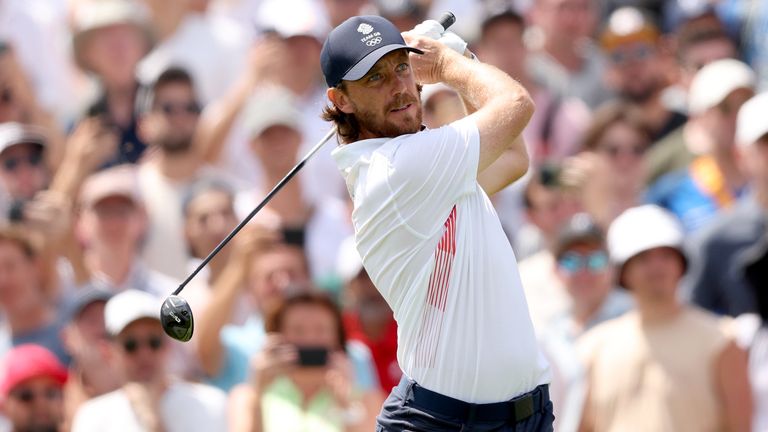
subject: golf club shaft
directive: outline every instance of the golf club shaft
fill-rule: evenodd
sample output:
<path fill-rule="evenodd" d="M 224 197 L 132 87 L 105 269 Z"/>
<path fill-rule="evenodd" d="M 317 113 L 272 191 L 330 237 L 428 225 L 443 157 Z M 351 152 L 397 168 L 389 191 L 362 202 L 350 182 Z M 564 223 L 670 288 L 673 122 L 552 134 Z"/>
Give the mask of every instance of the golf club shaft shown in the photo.
<path fill-rule="evenodd" d="M 281 181 L 276 184 L 273 188 L 258 205 L 252 210 L 250 214 L 237 225 L 208 255 L 198 266 L 179 286 L 172 294 L 177 296 L 185 287 L 211 260 L 222 248 L 226 246 L 237 233 L 265 206 L 284 185 L 294 177 L 299 170 L 301 170 L 306 163 L 323 145 L 333 137 L 336 131 L 335 128 L 331 128 L 327 133 L 297 164 L 285 176 Z"/>

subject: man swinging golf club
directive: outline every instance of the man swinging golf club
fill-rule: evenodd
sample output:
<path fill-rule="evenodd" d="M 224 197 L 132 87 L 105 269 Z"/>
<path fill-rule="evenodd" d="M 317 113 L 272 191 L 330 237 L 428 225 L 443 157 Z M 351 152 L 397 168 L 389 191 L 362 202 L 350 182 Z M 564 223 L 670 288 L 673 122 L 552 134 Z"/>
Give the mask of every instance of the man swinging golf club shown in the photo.
<path fill-rule="evenodd" d="M 403 35 L 386 19 L 363 15 L 343 22 L 330 33 L 322 49 L 321 62 L 331 104 L 324 110 L 324 119 L 334 122 L 341 145 L 332 152 L 354 202 L 353 220 L 357 247 L 368 273 L 393 310 L 399 325 L 398 359 L 405 378 L 393 389 L 378 418 L 378 431 L 552 431 L 553 414 L 548 392 L 548 367 L 539 352 L 512 250 L 488 197 L 523 175 L 529 163 L 521 134 L 535 107 L 524 87 L 496 68 L 467 58 L 449 48 L 459 46 L 462 53 L 466 44 L 432 20 Z M 454 88 L 464 100 L 469 116 L 439 129 L 422 129 L 419 84 L 443 82 Z"/>

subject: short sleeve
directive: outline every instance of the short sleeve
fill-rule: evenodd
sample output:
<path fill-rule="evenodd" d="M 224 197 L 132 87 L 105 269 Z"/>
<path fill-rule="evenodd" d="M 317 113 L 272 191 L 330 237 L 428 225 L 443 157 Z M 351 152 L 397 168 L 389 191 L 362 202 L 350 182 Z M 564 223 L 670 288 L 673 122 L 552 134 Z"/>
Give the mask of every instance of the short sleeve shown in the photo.
<path fill-rule="evenodd" d="M 476 178 L 479 160 L 479 132 L 475 123 L 471 116 L 462 119 L 437 129 L 423 131 L 395 141 L 390 157 L 387 178 L 395 204 L 403 222 L 413 230 L 425 236 L 430 235 L 438 228 L 442 227 L 452 208 L 461 197 L 474 191 L 478 187 Z"/>

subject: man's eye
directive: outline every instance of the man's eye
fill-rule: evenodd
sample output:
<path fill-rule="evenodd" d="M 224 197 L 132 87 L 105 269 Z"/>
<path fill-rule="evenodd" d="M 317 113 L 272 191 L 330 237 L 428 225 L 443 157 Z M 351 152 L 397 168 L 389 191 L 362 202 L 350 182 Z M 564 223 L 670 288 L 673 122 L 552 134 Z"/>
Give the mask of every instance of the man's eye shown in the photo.
<path fill-rule="evenodd" d="M 371 82 L 377 81 L 381 79 L 382 77 L 383 76 L 379 73 L 375 73 L 370 76 L 369 75 L 368 81 Z"/>
<path fill-rule="evenodd" d="M 408 70 L 409 66 L 407 63 L 402 63 L 398 65 L 396 69 L 397 72 L 402 72 Z"/>

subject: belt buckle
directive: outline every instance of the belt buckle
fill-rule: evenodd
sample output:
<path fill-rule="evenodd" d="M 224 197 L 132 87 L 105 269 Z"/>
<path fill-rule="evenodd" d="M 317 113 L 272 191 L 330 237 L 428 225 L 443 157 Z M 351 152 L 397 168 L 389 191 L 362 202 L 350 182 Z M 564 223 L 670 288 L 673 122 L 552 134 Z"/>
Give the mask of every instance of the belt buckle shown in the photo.
<path fill-rule="evenodd" d="M 514 417 L 514 421 L 517 422 L 525 419 L 533 415 L 535 411 L 534 403 L 534 399 L 533 395 L 529 393 L 517 400 L 512 401 L 512 412 Z"/>

